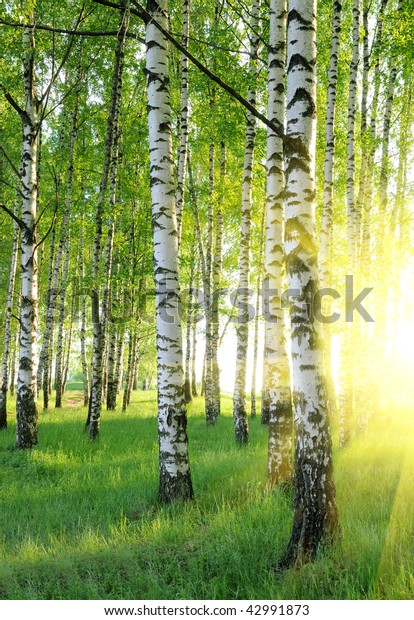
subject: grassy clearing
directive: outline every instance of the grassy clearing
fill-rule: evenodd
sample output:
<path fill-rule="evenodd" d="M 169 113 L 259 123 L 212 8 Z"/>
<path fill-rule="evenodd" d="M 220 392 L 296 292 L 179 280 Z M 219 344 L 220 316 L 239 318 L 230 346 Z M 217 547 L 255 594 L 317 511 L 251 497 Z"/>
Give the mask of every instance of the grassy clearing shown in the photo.
<path fill-rule="evenodd" d="M 368 436 L 359 438 L 346 450 L 335 449 L 336 478 L 343 539 L 313 564 L 275 575 L 272 569 L 289 537 L 292 498 L 288 491 L 266 490 L 266 431 L 257 419 L 252 421 L 250 446 L 239 450 L 234 446 L 230 398 L 223 398 L 224 413 L 215 429 L 207 428 L 202 414 L 203 404 L 200 399 L 189 407 L 189 428 L 191 463 L 197 501 L 167 507 L 157 505 L 157 453 L 155 392 L 140 392 L 133 395 L 134 402 L 126 414 L 104 412 L 100 440 L 91 445 L 82 430 L 86 412 L 81 406 L 81 393 L 68 393 L 69 406 L 58 412 L 40 414 L 40 446 L 30 452 L 14 452 L 14 424 L 11 417 L 9 429 L 0 435 L 0 598 L 11 599 L 273 599 L 414 598 L 414 557 L 412 551 L 414 528 L 413 455 L 414 420 L 402 414 L 379 424 Z"/>

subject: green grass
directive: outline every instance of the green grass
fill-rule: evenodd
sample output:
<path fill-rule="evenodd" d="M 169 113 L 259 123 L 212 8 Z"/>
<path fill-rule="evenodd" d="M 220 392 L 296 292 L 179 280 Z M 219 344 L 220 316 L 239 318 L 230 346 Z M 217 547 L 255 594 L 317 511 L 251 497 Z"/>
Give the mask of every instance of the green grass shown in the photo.
<path fill-rule="evenodd" d="M 66 388 L 67 391 L 76 391 L 83 390 L 83 382 L 81 381 L 68 381 Z"/>
<path fill-rule="evenodd" d="M 223 398 L 224 413 L 215 428 L 206 428 L 201 399 L 189 406 L 189 431 L 191 462 L 196 501 L 166 507 L 157 504 L 157 449 L 155 392 L 134 393 L 132 404 L 127 414 L 103 412 L 100 440 L 91 445 L 82 430 L 87 411 L 79 405 L 81 393 L 69 392 L 64 409 L 39 415 L 39 446 L 28 452 L 14 451 L 14 423 L 11 415 L 9 429 L 0 434 L 0 599 L 314 599 L 413 598 L 414 586 L 414 490 L 413 422 L 408 415 L 378 423 L 368 436 L 358 438 L 346 450 L 335 449 L 335 466 L 342 535 L 340 540 L 313 564 L 279 574 L 272 570 L 288 539 L 292 517 L 290 492 L 266 489 L 266 431 L 257 419 L 252 421 L 249 447 L 240 449 L 234 446 L 230 398 Z"/>

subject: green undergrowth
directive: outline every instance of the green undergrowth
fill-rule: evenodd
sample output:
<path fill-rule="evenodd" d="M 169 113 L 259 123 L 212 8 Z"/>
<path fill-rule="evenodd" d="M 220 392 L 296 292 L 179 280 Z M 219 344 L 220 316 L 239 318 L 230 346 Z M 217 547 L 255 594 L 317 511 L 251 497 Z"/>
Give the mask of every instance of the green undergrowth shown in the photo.
<path fill-rule="evenodd" d="M 414 490 L 413 420 L 402 411 L 377 422 L 368 435 L 357 437 L 344 451 L 334 447 L 336 478 L 342 537 L 331 547 L 324 550 L 314 563 L 280 573 L 273 570 L 288 540 L 292 516 L 292 491 L 266 488 L 267 431 L 256 418 L 250 422 L 250 445 L 240 449 L 234 445 L 230 398 L 223 398 L 223 414 L 215 428 L 206 428 L 201 398 L 189 406 L 189 432 L 191 465 L 196 500 L 164 507 L 157 503 L 157 443 L 156 398 L 154 391 L 134 393 L 129 412 L 103 412 L 100 439 L 91 445 L 83 429 L 86 414 L 80 392 L 71 391 L 66 394 L 64 409 L 39 414 L 39 446 L 29 452 L 14 451 L 14 419 L 10 413 L 8 430 L 0 434 L 0 597 L 4 599 L 314 599 L 413 598 L 414 586 Z"/>

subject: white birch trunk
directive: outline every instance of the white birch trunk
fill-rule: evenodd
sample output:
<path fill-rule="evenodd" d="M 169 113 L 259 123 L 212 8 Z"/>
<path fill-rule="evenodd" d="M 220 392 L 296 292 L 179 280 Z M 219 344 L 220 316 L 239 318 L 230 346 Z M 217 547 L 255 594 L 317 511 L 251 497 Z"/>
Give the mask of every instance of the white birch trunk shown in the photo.
<path fill-rule="evenodd" d="M 251 418 L 256 417 L 256 393 L 257 371 L 258 348 L 259 330 L 259 324 L 260 306 L 263 269 L 263 258 L 264 236 L 264 232 L 266 212 L 265 207 L 262 214 L 260 232 L 259 255 L 258 260 L 259 260 L 257 281 L 256 290 L 256 304 L 255 308 L 254 331 L 253 358 L 252 376 L 251 385 Z"/>
<path fill-rule="evenodd" d="M 368 160 L 368 143 L 367 139 L 368 117 L 368 97 L 369 83 L 370 61 L 371 55 L 369 47 L 369 16 L 371 4 L 370 0 L 363 0 L 362 19 L 363 31 L 364 35 L 363 40 L 363 66 L 362 70 L 361 103 L 360 139 L 361 145 L 361 161 L 360 165 L 358 194 L 356 200 L 354 199 L 353 227 L 352 232 L 354 236 L 352 240 L 355 250 L 351 257 L 353 261 L 351 274 L 357 277 L 360 262 L 361 242 L 361 230 L 362 214 L 366 191 Z"/>
<path fill-rule="evenodd" d="M 81 353 L 81 359 L 83 379 L 83 384 L 84 406 L 88 406 L 89 400 L 89 371 L 87 358 L 86 345 L 87 314 L 86 309 L 86 296 L 85 291 L 82 290 L 81 299 L 81 318 L 79 334 Z M 80 270 L 82 285 L 85 279 L 85 258 L 84 235 L 84 219 L 82 215 L 82 220 L 80 238 L 80 246 L 79 250 L 80 260 L 79 270 Z"/>
<path fill-rule="evenodd" d="M 211 370 L 212 392 L 212 408 L 214 419 L 218 419 L 221 412 L 220 368 L 218 363 L 220 322 L 219 309 L 220 287 L 222 274 L 223 254 L 223 230 L 224 226 L 223 209 L 223 202 L 227 163 L 226 150 L 226 145 L 222 141 L 221 146 L 220 171 L 220 195 L 217 200 L 216 213 L 215 248 L 212 272 L 211 313 Z"/>
<path fill-rule="evenodd" d="M 62 408 L 63 384 L 64 343 L 64 328 L 66 305 L 66 292 L 69 281 L 70 253 L 70 242 L 69 227 L 65 233 L 64 259 L 63 270 L 59 295 L 58 300 L 58 305 L 59 311 L 58 320 L 57 347 L 55 363 L 55 386 L 56 390 L 55 401 L 55 408 Z"/>
<path fill-rule="evenodd" d="M 266 358 L 266 395 L 269 418 L 268 465 L 268 480 L 271 485 L 290 482 L 292 474 L 292 440 L 293 424 L 290 369 L 287 351 L 285 317 L 281 302 L 281 295 L 284 288 L 284 266 L 285 262 L 284 243 L 284 201 L 285 179 L 282 140 L 268 127 L 267 134 L 266 182 L 266 219 L 264 275 L 263 288 L 265 311 L 265 337 L 264 354 Z M 269 57 L 268 62 L 268 117 L 276 124 L 283 123 L 285 111 L 285 87 L 284 83 L 286 44 L 286 0 L 271 0 L 270 7 Z"/>
<path fill-rule="evenodd" d="M 335 148 L 335 119 L 338 73 L 338 59 L 340 40 L 342 7 L 341 2 L 335 0 L 334 4 L 332 26 L 332 37 L 330 59 L 326 119 L 325 142 L 324 185 L 324 207 L 322 219 L 320 248 L 319 255 L 320 283 L 322 288 L 331 286 L 331 264 L 333 221 L 334 164 Z"/>
<path fill-rule="evenodd" d="M 357 107 L 357 90 L 358 68 L 360 56 L 360 0 L 354 0 L 353 9 L 353 28 L 352 32 L 353 50 L 350 72 L 348 112 L 347 157 L 347 172 L 346 193 L 347 207 L 348 271 L 349 275 L 356 275 L 357 263 L 357 244 L 355 194 L 355 130 Z M 354 387 L 353 372 L 353 355 L 350 325 L 346 323 L 341 352 L 341 375 L 339 401 L 339 440 L 342 448 L 349 442 L 350 424 L 353 412 Z"/>
<path fill-rule="evenodd" d="M 15 391 L 16 375 L 16 370 L 17 356 L 19 340 L 19 330 L 17 330 L 15 335 L 12 356 L 10 372 L 10 396 L 14 396 Z"/>
<path fill-rule="evenodd" d="M 49 368 L 52 364 L 52 346 L 53 332 L 55 323 L 56 305 L 59 293 L 59 302 L 61 306 L 65 307 L 66 289 L 67 282 L 62 278 L 60 292 L 59 291 L 59 277 L 61 269 L 66 253 L 69 252 L 70 234 L 70 219 L 72 208 L 73 180 L 75 146 L 77 135 L 78 99 L 77 97 L 72 116 L 72 124 L 69 139 L 69 160 L 67 176 L 65 203 L 65 208 L 60 237 L 59 244 L 53 269 L 53 275 L 48 304 L 46 318 L 46 325 L 42 350 L 41 360 L 43 373 L 43 392 L 44 410 L 48 408 L 49 389 L 50 377 Z M 58 205 L 59 195 L 59 187 L 57 179 L 56 181 L 56 202 Z M 59 385 L 57 392 L 61 389 Z M 58 407 L 62 405 L 57 404 Z"/>
<path fill-rule="evenodd" d="M 325 138 L 324 187 L 324 206 L 322 218 L 320 247 L 319 254 L 319 272 L 321 289 L 330 288 L 332 284 L 332 268 L 331 261 L 333 238 L 333 206 L 334 182 L 335 134 L 335 119 L 337 92 L 338 70 L 338 58 L 340 42 L 342 6 L 341 2 L 335 0 L 333 8 L 332 27 L 332 34 L 327 102 Z M 332 333 L 331 324 L 327 323 L 324 326 L 324 359 L 330 408 L 332 417 L 336 417 L 336 393 L 332 373 L 331 339 Z M 324 296 L 323 301 L 323 316 L 331 316 L 331 296 Z"/>
<path fill-rule="evenodd" d="M 363 222 L 359 276 L 361 286 L 369 286 L 371 282 L 372 271 L 371 267 L 372 255 L 372 218 L 374 186 L 374 173 L 377 131 L 377 121 L 380 85 L 380 49 L 382 37 L 383 13 L 386 1 L 382 0 L 377 26 L 376 48 L 375 67 L 373 79 L 374 83 L 374 90 L 371 105 L 371 114 L 370 125 L 367 132 L 368 143 L 367 148 L 367 162 L 366 187 L 363 217 Z M 359 366 L 356 381 L 355 395 L 357 415 L 357 426 L 359 431 L 366 431 L 368 427 L 368 421 L 371 415 L 373 403 L 373 390 L 372 375 L 376 374 L 373 368 L 377 361 L 370 360 L 370 355 L 372 344 L 367 324 L 358 320 L 357 326 L 358 330 L 358 338 L 361 343 L 359 357 Z"/>
<path fill-rule="evenodd" d="M 122 411 L 125 412 L 128 404 L 131 390 L 131 386 L 133 371 L 133 364 L 135 349 L 135 345 L 136 339 L 135 330 L 131 329 L 129 335 L 128 358 L 124 392 L 123 397 Z"/>
<path fill-rule="evenodd" d="M 42 388 L 43 376 L 43 371 L 45 363 L 45 342 L 51 338 L 47 336 L 48 316 L 52 291 L 56 244 L 56 221 L 53 225 L 50 237 L 49 260 L 49 266 L 47 287 L 46 300 L 46 308 L 45 329 L 42 345 L 40 352 L 37 374 L 37 391 L 40 392 Z M 41 264 L 40 267 L 40 273 L 41 271 Z"/>
<path fill-rule="evenodd" d="M 37 177 L 38 123 L 38 104 L 35 84 L 34 67 L 35 29 L 25 26 L 23 30 L 23 66 L 26 101 L 24 111 L 22 115 L 23 133 L 22 158 L 22 180 L 21 278 L 20 333 L 19 367 L 18 374 L 16 410 L 16 447 L 20 449 L 29 448 L 37 444 L 37 388 L 36 377 L 38 361 L 37 333 L 38 327 L 38 272 L 36 239 L 37 193 L 38 181 Z M 27 16 L 28 23 L 34 23 L 34 13 Z"/>
<path fill-rule="evenodd" d="M 76 291 L 74 286 L 72 292 L 71 308 L 69 325 L 69 329 L 66 335 L 66 340 L 64 349 L 65 353 L 63 362 L 62 383 L 62 394 L 66 393 L 66 389 L 69 371 L 70 363 L 70 355 L 72 346 L 73 328 L 74 321 L 75 317 L 76 305 Z"/>
<path fill-rule="evenodd" d="M 205 351 L 202 380 L 201 395 L 205 397 L 206 421 L 208 425 L 212 425 L 216 423 L 217 419 L 216 414 L 218 409 L 213 407 L 212 357 L 212 338 L 211 315 L 211 284 L 209 266 L 209 259 L 208 248 L 205 253 L 203 241 L 195 188 L 191 164 L 189 155 L 188 158 L 188 170 L 189 186 L 192 210 L 194 216 L 196 232 L 198 241 L 204 300 L 204 312 L 206 324 L 206 332 Z M 212 233 L 212 228 L 210 236 L 210 230 L 208 230 L 208 244 Z M 212 161 L 210 156 L 210 172 L 212 168 Z M 210 147 L 210 154 L 211 156 L 212 150 Z"/>
<path fill-rule="evenodd" d="M 116 374 L 117 362 L 117 353 L 120 334 L 118 334 L 117 327 L 113 320 L 112 313 L 111 311 L 110 328 L 108 338 L 109 342 L 108 347 L 107 383 L 107 410 L 116 410 L 116 405 L 118 378 Z M 113 306 L 117 307 L 119 303 L 119 298 L 117 290 L 114 296 Z"/>
<path fill-rule="evenodd" d="M 116 387 L 116 394 L 119 395 L 122 389 L 123 378 L 124 362 L 125 336 L 125 330 L 126 329 L 122 328 L 119 335 L 116 357 L 115 380 L 114 380 Z"/>
<path fill-rule="evenodd" d="M 208 425 L 213 425 L 217 422 L 218 416 L 218 412 L 214 400 L 214 389 L 212 371 L 213 354 L 212 345 L 213 336 L 212 317 L 212 295 L 213 291 L 212 278 L 213 244 L 214 220 L 213 195 L 214 188 L 215 152 L 215 148 L 212 142 L 209 149 L 209 191 L 208 204 L 207 227 L 207 246 L 205 252 L 204 287 L 205 323 L 205 398 L 206 421 Z M 209 101 L 211 110 L 215 100 Z"/>
<path fill-rule="evenodd" d="M 194 313 L 192 319 L 192 341 L 191 364 L 191 391 L 193 398 L 198 396 L 197 382 L 196 375 L 196 362 L 197 340 L 197 324 L 196 320 L 195 309 L 194 308 Z"/>
<path fill-rule="evenodd" d="M 192 401 L 191 384 L 191 347 L 192 343 L 191 336 L 191 329 L 193 318 L 193 293 L 194 271 L 194 261 L 191 266 L 188 300 L 187 308 L 186 331 L 186 342 L 185 365 L 184 395 L 186 404 Z"/>
<path fill-rule="evenodd" d="M 349 263 L 351 274 L 356 274 L 356 256 L 357 248 L 355 214 L 355 128 L 357 109 L 357 90 L 358 68 L 360 56 L 359 48 L 360 42 L 360 0 L 354 0 L 353 9 L 353 51 L 350 69 L 350 82 L 349 91 L 348 114 L 347 155 L 347 186 L 346 190 L 347 200 L 348 236 L 348 251 Z"/>
<path fill-rule="evenodd" d="M 188 453 L 187 420 L 183 389 L 184 384 L 182 338 L 179 307 L 180 297 L 178 266 L 178 247 L 173 166 L 170 99 L 169 88 L 168 46 L 164 35 L 149 21 L 146 26 L 146 71 L 148 95 L 148 118 L 149 128 L 154 255 L 154 278 L 156 294 L 156 313 L 158 390 L 159 485 L 159 499 L 164 502 L 179 499 L 190 499 L 193 495 Z M 148 5 L 151 14 L 164 28 L 168 28 L 168 0 L 151 0 Z"/>
<path fill-rule="evenodd" d="M 246 406 L 246 378 L 249 330 L 249 307 L 250 249 L 252 194 L 252 179 L 256 130 L 256 118 L 248 110 L 245 140 L 241 208 L 240 246 L 239 253 L 239 278 L 237 296 L 238 317 L 235 380 L 233 396 L 233 414 L 236 442 L 245 445 L 248 441 L 248 422 Z M 260 39 L 258 32 L 259 28 L 260 0 L 254 0 L 252 7 L 251 18 L 252 29 L 250 45 L 248 101 L 251 105 L 256 106 L 257 84 L 257 57 Z"/>
<path fill-rule="evenodd" d="M 186 171 L 188 144 L 188 79 L 189 61 L 186 55 L 182 53 L 181 60 L 181 96 L 180 141 L 177 172 L 176 209 L 178 241 L 180 247 L 182 228 L 182 222 L 184 206 L 184 187 Z M 187 49 L 190 24 L 190 0 L 183 0 L 183 28 L 182 45 Z"/>
<path fill-rule="evenodd" d="M 118 36 L 112 80 L 110 109 L 108 117 L 104 164 L 99 193 L 96 216 L 96 226 L 93 257 L 92 278 L 94 282 L 99 279 L 104 209 L 109 179 L 110 181 L 110 202 L 112 207 L 116 183 L 117 157 L 117 147 L 120 104 L 122 89 L 122 79 L 125 45 L 129 22 L 129 0 L 123 0 L 118 32 Z M 111 277 L 114 225 L 115 220 L 111 219 L 108 235 L 105 267 L 106 283 L 102 302 L 101 317 L 99 311 L 99 293 L 96 287 L 92 291 L 93 350 L 92 363 L 91 392 L 89 406 L 88 418 L 86 424 L 89 428 L 89 436 L 92 441 L 99 436 L 103 391 L 104 356 L 106 348 L 106 329 L 108 317 L 109 301 L 109 292 Z"/>
<path fill-rule="evenodd" d="M 378 226 L 378 231 L 377 235 L 378 243 L 377 252 L 380 265 L 378 269 L 380 279 L 385 269 L 385 258 L 383 254 L 385 237 L 384 232 L 386 225 L 386 220 L 388 201 L 390 162 L 389 151 L 390 145 L 391 120 L 395 90 L 395 85 L 397 74 L 397 67 L 394 57 L 390 62 L 390 68 L 387 88 L 386 103 L 384 113 L 382 143 L 382 148 L 380 178 L 380 196 Z"/>
<path fill-rule="evenodd" d="M 295 482 L 294 517 L 291 537 L 282 564 L 289 565 L 313 559 L 321 542 L 334 534 L 337 526 L 337 517 L 325 381 L 323 373 L 322 346 L 320 325 L 308 308 L 312 308 L 313 298 L 319 287 L 315 230 L 315 149 L 316 127 L 316 2 L 312 0 L 290 0 L 288 16 L 287 79 L 286 202 L 286 251 L 288 288 L 299 293 L 293 297 L 290 308 L 294 414 L 295 418 Z"/>

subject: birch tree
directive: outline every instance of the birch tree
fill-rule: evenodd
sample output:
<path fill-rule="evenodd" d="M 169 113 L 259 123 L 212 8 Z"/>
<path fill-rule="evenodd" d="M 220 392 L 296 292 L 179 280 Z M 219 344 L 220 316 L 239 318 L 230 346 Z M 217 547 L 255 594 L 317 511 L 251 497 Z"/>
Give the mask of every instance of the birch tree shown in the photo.
<path fill-rule="evenodd" d="M 287 72 L 287 135 L 289 139 L 286 143 L 286 253 L 288 286 L 294 296 L 290 305 L 295 431 L 294 517 L 291 537 L 282 563 L 289 565 L 313 559 L 321 542 L 331 537 L 336 532 L 338 519 L 335 495 L 326 391 L 322 355 L 323 351 L 320 326 L 309 309 L 319 288 L 315 231 L 315 145 L 316 111 L 316 2 L 312 0 L 290 0 L 288 11 Z"/>
<path fill-rule="evenodd" d="M 322 218 L 320 247 L 319 254 L 319 272 L 321 288 L 330 288 L 332 283 L 332 273 L 333 213 L 334 179 L 335 137 L 335 121 L 338 75 L 338 58 L 340 42 L 342 6 L 340 1 L 335 1 L 333 6 L 332 27 L 332 33 L 327 100 L 325 142 L 324 181 L 324 206 Z M 332 414 L 336 411 L 336 399 L 335 388 L 332 376 L 331 333 L 331 325 L 327 323 L 324 330 L 325 345 L 324 354 L 329 401 Z M 329 317 L 331 306 L 331 297 L 324 297 L 324 315 Z"/>
<path fill-rule="evenodd" d="M 237 332 L 236 367 L 233 400 L 233 414 L 235 429 L 236 442 L 240 444 L 248 443 L 248 424 L 246 406 L 246 378 L 249 326 L 249 290 L 250 256 L 251 209 L 252 195 L 252 176 L 256 128 L 256 118 L 248 111 L 245 140 L 242 193 L 242 211 L 240 235 L 239 268 L 239 284 L 237 294 L 238 317 Z M 254 0 L 252 8 L 252 31 L 250 43 L 250 53 L 248 102 L 256 106 L 257 80 L 257 55 L 260 41 L 258 31 L 260 7 L 260 0 Z"/>
<path fill-rule="evenodd" d="M 102 405 L 103 379 L 103 363 L 106 341 L 106 334 L 108 315 L 108 288 L 111 276 L 114 223 L 112 219 L 110 223 L 106 251 L 105 276 L 105 287 L 100 314 L 99 299 L 99 293 L 94 282 L 99 281 L 105 200 L 108 188 L 108 181 L 110 181 L 111 199 L 114 193 L 117 164 L 117 148 L 119 116 L 122 87 L 122 77 L 126 36 L 129 24 L 129 0 L 124 0 L 121 5 L 122 9 L 119 24 L 117 44 L 112 81 L 110 110 L 108 117 L 104 165 L 101 180 L 96 215 L 96 224 L 93 257 L 92 278 L 94 285 L 91 296 L 93 331 L 93 352 L 91 386 L 91 391 L 87 424 L 89 428 L 89 435 L 92 440 L 98 436 L 100 427 L 100 417 Z"/>
<path fill-rule="evenodd" d="M 347 179 L 346 184 L 347 218 L 348 262 L 349 274 L 356 274 L 357 258 L 357 231 L 355 197 L 355 130 L 357 107 L 357 90 L 358 68 L 360 57 L 360 0 L 354 0 L 353 8 L 352 49 L 352 59 L 350 67 L 348 111 L 347 120 L 348 124 L 347 143 Z M 353 390 L 353 356 L 350 325 L 346 324 L 341 359 L 341 381 L 339 415 L 339 439 L 342 447 L 348 443 L 350 431 L 350 421 L 352 416 L 354 395 Z"/>
<path fill-rule="evenodd" d="M 79 333 L 81 356 L 82 371 L 83 377 L 83 402 L 84 406 L 88 406 L 89 400 L 89 371 L 86 348 L 87 313 L 86 300 L 86 296 L 83 291 L 80 300 L 81 304 L 80 327 Z M 79 269 L 82 282 L 85 280 L 85 260 L 84 217 L 82 217 L 80 236 L 79 261 Z"/>
<path fill-rule="evenodd" d="M 188 135 L 189 131 L 188 124 L 188 81 L 189 61 L 186 55 L 182 52 L 181 59 L 181 105 L 180 128 L 180 141 L 178 158 L 177 175 L 176 205 L 177 227 L 178 240 L 179 246 L 181 241 L 183 210 L 184 208 L 184 185 L 186 172 L 188 145 Z M 191 4 L 190 0 L 183 0 L 183 26 L 182 45 L 187 49 L 190 26 L 190 12 Z"/>
<path fill-rule="evenodd" d="M 62 230 L 63 244 L 63 255 L 64 259 L 61 282 L 58 298 L 58 315 L 57 336 L 55 366 L 55 383 L 56 389 L 55 404 L 55 408 L 62 408 L 63 386 L 63 374 L 64 352 L 64 326 L 66 315 L 66 291 L 69 284 L 70 258 L 70 241 L 69 226 L 64 233 Z M 44 388 L 44 394 L 47 390 L 47 386 L 48 380 Z"/>
<path fill-rule="evenodd" d="M 193 495 L 188 452 L 187 422 L 183 388 L 184 384 L 182 338 L 179 309 L 180 297 L 178 266 L 178 247 L 173 165 L 170 98 L 169 87 L 168 46 L 164 34 L 149 20 L 146 25 L 146 70 L 148 97 L 148 112 L 154 255 L 154 277 L 156 297 L 156 326 L 158 381 L 158 416 L 159 462 L 159 499 L 164 502 L 179 499 L 190 499 Z M 149 7 L 150 16 L 162 25 L 164 29 L 168 29 L 168 0 L 151 0 Z"/>
<path fill-rule="evenodd" d="M 215 419 L 217 419 L 221 411 L 221 398 L 220 375 L 219 356 L 220 334 L 220 317 L 219 313 L 220 289 L 220 285 L 222 276 L 223 254 L 223 235 L 224 225 L 223 202 L 225 195 L 225 188 L 227 165 L 227 152 L 225 143 L 222 141 L 220 147 L 220 175 L 219 194 L 216 205 L 215 232 L 215 249 L 212 267 L 211 316 L 211 370 L 212 392 L 212 405 Z"/>
<path fill-rule="evenodd" d="M 265 220 L 266 212 L 263 208 L 260 231 L 259 254 L 259 260 L 256 290 L 256 299 L 254 325 L 253 359 L 251 386 L 251 418 L 256 417 L 256 392 L 257 370 L 258 349 L 259 333 L 259 326 L 260 306 L 262 282 L 263 270 L 263 256 L 264 236 Z"/>
<path fill-rule="evenodd" d="M 191 338 L 191 330 L 193 319 L 193 294 L 194 276 L 195 266 L 193 261 L 190 270 L 190 279 L 188 293 L 187 315 L 186 326 L 186 342 L 185 365 L 184 395 L 186 404 L 187 403 L 191 402 L 192 398 L 191 385 L 191 347 L 192 343 Z"/>
<path fill-rule="evenodd" d="M 34 66 L 35 44 L 35 26 L 24 26 L 23 31 L 23 68 L 25 99 L 25 109 L 19 109 L 23 130 L 21 188 L 22 199 L 21 222 L 21 284 L 19 360 L 16 407 L 16 446 L 19 449 L 29 448 L 38 443 L 37 428 L 37 387 L 36 376 L 38 360 L 37 340 L 38 322 L 38 279 L 37 246 L 37 168 L 39 125 L 39 101 L 37 97 Z M 29 24 L 34 24 L 34 13 L 32 12 L 25 16 Z"/>
<path fill-rule="evenodd" d="M 268 476 L 271 485 L 290 481 L 292 473 L 292 435 L 293 425 L 289 362 L 286 347 L 285 319 L 281 301 L 284 276 L 284 212 L 285 178 L 283 156 L 283 141 L 268 127 L 267 138 L 266 179 L 266 229 L 265 252 L 265 271 L 263 285 L 263 293 L 265 302 L 265 344 L 264 353 L 266 357 L 266 394 L 269 417 Z M 270 21 L 268 71 L 268 116 L 275 124 L 283 122 L 285 111 L 285 87 L 284 83 L 286 42 L 286 0 L 271 0 L 269 13 Z"/>

